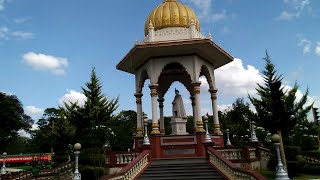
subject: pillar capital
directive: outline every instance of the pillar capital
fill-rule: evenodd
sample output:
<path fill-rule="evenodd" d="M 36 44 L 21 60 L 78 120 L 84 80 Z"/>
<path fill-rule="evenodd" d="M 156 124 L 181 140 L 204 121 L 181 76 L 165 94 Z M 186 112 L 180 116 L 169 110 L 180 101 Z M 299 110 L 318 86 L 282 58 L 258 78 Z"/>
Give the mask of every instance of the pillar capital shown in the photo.
<path fill-rule="evenodd" d="M 213 100 L 217 100 L 217 95 L 218 89 L 214 88 L 210 89 L 209 90 L 209 91 L 211 95 L 211 99 Z"/>
<path fill-rule="evenodd" d="M 193 92 L 196 96 L 196 94 L 200 94 L 200 88 L 201 82 L 192 82 L 193 90 Z"/>
<path fill-rule="evenodd" d="M 157 89 L 158 88 L 158 84 L 149 84 L 149 88 L 152 89 Z"/>
<path fill-rule="evenodd" d="M 141 104 L 142 102 L 141 97 L 144 95 L 141 93 L 135 93 L 134 95 L 136 98 L 136 104 Z"/>
<path fill-rule="evenodd" d="M 144 95 L 141 93 L 136 93 L 133 95 L 137 98 L 140 98 Z"/>
<path fill-rule="evenodd" d="M 159 94 L 157 92 L 158 84 L 150 84 L 149 87 L 151 91 L 150 94 L 152 97 L 155 97 Z"/>
<path fill-rule="evenodd" d="M 201 83 L 201 81 L 196 81 L 191 83 L 193 87 L 200 87 Z"/>
<path fill-rule="evenodd" d="M 211 88 L 213 89 L 209 89 L 209 92 L 212 94 L 216 94 L 218 91 L 218 89 L 216 88 Z"/>

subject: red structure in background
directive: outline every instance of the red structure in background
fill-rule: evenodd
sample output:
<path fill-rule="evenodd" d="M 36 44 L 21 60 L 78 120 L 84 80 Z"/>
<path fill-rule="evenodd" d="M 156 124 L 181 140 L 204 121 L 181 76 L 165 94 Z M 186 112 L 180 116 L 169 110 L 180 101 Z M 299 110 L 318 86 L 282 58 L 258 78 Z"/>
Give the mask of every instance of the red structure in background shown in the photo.
<path fill-rule="evenodd" d="M 32 162 L 36 161 L 47 162 L 52 160 L 52 158 L 51 154 L 44 154 L 40 155 L 17 155 L 9 156 L 5 158 L 5 162 L 9 164 L 12 163 L 25 163 Z M 0 162 L 2 162 L 4 161 L 3 157 L 1 157 L 0 160 Z"/>

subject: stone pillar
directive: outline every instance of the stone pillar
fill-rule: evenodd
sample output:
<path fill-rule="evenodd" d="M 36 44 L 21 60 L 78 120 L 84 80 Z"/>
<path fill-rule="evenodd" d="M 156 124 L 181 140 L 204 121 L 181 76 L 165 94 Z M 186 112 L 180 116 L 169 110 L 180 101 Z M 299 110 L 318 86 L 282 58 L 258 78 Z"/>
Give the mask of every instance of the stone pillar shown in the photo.
<path fill-rule="evenodd" d="M 223 134 L 220 129 L 220 125 L 219 121 L 217 105 L 217 91 L 219 91 L 215 88 L 211 89 L 209 91 L 211 95 L 212 106 L 213 114 L 213 134 L 216 135 L 221 135 Z"/>
<path fill-rule="evenodd" d="M 195 98 L 193 94 L 190 98 L 192 106 L 193 115 L 194 129 L 195 131 L 197 126 L 196 123 L 196 111 L 195 102 Z"/>
<path fill-rule="evenodd" d="M 163 110 L 164 104 L 163 106 L 164 98 L 158 98 L 159 105 L 160 115 L 160 131 L 161 135 L 165 135 L 165 131 L 164 120 L 164 114 Z"/>
<path fill-rule="evenodd" d="M 151 91 L 150 93 L 151 97 L 152 107 L 152 129 L 151 134 L 154 135 L 158 135 L 160 134 L 157 114 L 157 97 L 158 95 L 157 90 L 158 84 L 150 84 L 149 87 Z"/>
<path fill-rule="evenodd" d="M 200 98 L 200 88 L 201 82 L 193 82 L 192 84 L 193 86 L 193 90 L 194 92 L 195 102 L 196 116 L 194 117 L 196 120 L 196 132 L 205 132 L 205 131 L 203 127 L 203 122 L 201 116 Z"/>
<path fill-rule="evenodd" d="M 134 96 L 136 97 L 137 113 L 137 124 L 136 137 L 143 137 L 143 125 L 142 120 L 143 122 L 142 102 L 141 97 L 144 95 L 141 93 L 135 93 Z"/>

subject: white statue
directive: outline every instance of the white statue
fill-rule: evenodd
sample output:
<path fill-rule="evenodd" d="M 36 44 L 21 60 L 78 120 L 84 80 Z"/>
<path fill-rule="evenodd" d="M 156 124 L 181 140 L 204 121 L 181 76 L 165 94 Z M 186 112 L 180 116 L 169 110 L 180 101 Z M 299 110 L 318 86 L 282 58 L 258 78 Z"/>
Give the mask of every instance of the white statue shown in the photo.
<path fill-rule="evenodd" d="M 176 94 L 174 99 L 172 103 L 173 107 L 172 106 L 173 112 L 173 118 L 185 118 L 187 117 L 185 111 L 183 103 L 183 100 L 177 89 L 175 89 L 175 94 Z"/>
<path fill-rule="evenodd" d="M 183 100 L 177 89 L 175 89 L 175 97 L 172 103 L 173 107 L 172 106 L 173 115 L 170 122 L 172 130 L 171 136 L 172 135 L 185 135 L 189 134 L 186 131 L 186 126 L 187 118 L 183 103 Z"/>

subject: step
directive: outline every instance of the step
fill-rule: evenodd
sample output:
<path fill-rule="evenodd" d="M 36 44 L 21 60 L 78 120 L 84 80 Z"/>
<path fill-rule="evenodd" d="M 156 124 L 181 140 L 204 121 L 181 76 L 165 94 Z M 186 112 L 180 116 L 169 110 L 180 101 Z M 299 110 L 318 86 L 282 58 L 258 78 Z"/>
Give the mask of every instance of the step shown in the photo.
<path fill-rule="evenodd" d="M 218 171 L 211 167 L 208 163 L 206 159 L 202 158 L 180 158 L 176 159 L 164 159 L 156 160 L 152 161 L 151 165 L 140 175 L 139 180 L 175 180 L 179 179 L 183 180 L 187 179 L 206 180 L 210 179 L 215 180 L 225 180 L 225 178 L 218 173 Z"/>
<path fill-rule="evenodd" d="M 177 159 L 161 159 L 152 161 L 152 164 L 156 165 L 165 164 L 165 165 L 172 164 L 182 164 L 199 163 L 207 163 L 207 160 L 203 158 L 179 158 Z"/>
<path fill-rule="evenodd" d="M 187 180 L 185 179 L 190 180 L 188 179 L 193 180 L 226 180 L 225 178 L 220 176 L 221 177 L 203 177 L 195 176 L 191 176 L 183 177 L 175 176 L 173 177 L 149 177 L 143 178 L 145 177 L 139 177 L 138 180 Z"/>
<path fill-rule="evenodd" d="M 194 168 L 198 169 L 203 168 L 211 168 L 211 166 L 207 164 L 185 164 L 169 165 L 171 164 L 167 165 L 152 165 L 152 164 L 148 167 L 152 169 L 161 168 L 176 168 L 174 167 L 179 168 Z"/>
<path fill-rule="evenodd" d="M 146 171 L 142 174 L 147 175 L 152 174 L 150 175 L 159 174 L 171 173 L 182 174 L 194 174 L 195 171 L 190 172 L 190 170 L 184 169 L 180 169 L 176 170 L 169 171 L 165 170 L 151 171 Z M 197 173 L 202 173 L 200 174 L 206 173 L 215 174 L 219 175 L 220 174 L 216 171 L 214 171 L 207 169 L 200 170 L 200 169 L 195 172 Z"/>

